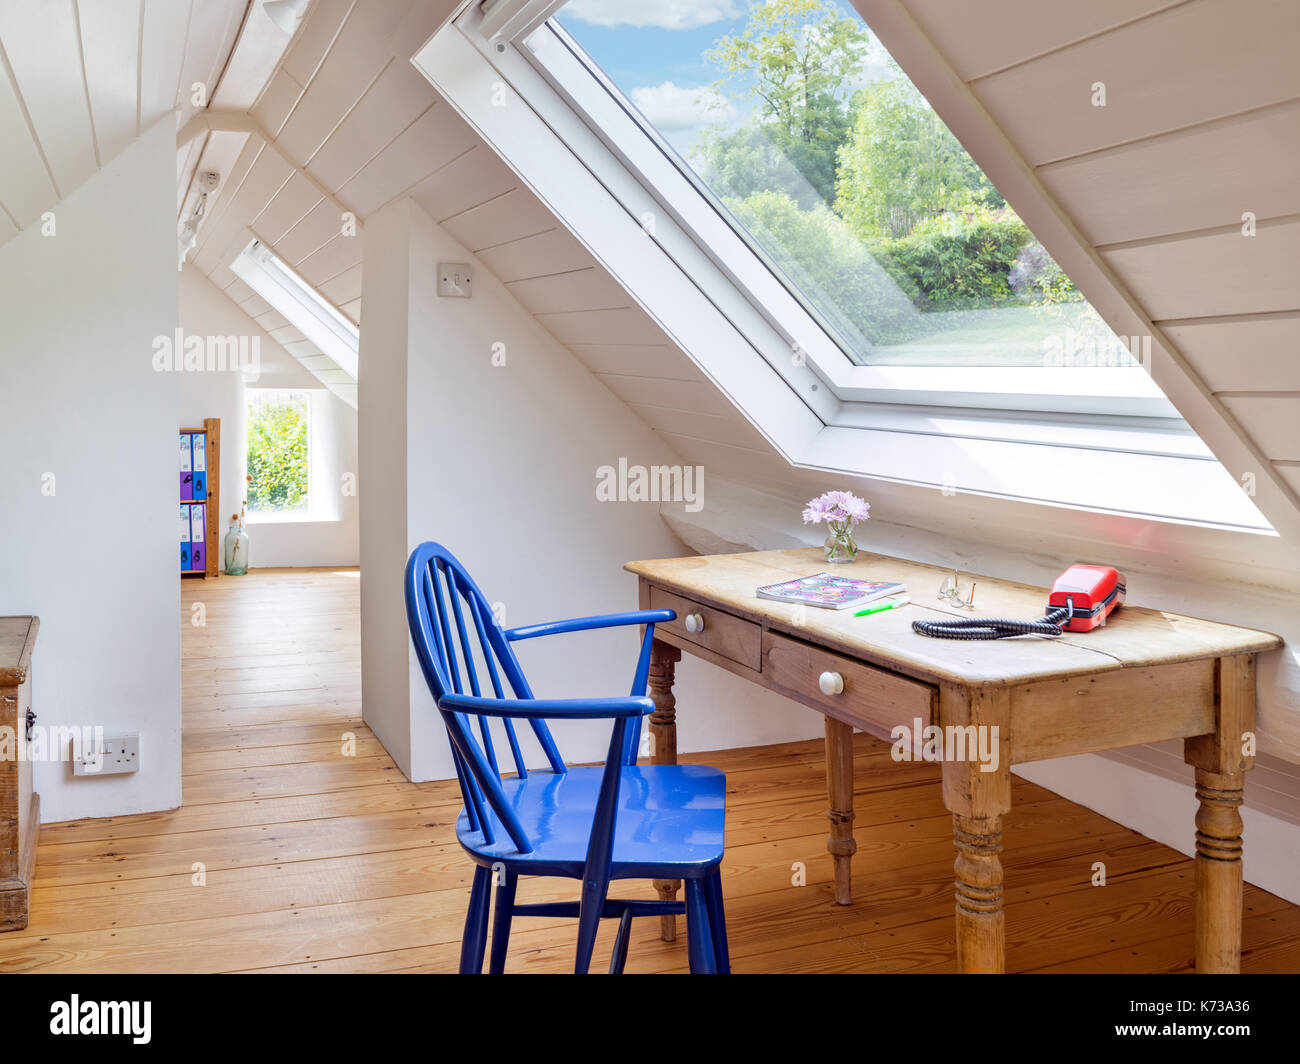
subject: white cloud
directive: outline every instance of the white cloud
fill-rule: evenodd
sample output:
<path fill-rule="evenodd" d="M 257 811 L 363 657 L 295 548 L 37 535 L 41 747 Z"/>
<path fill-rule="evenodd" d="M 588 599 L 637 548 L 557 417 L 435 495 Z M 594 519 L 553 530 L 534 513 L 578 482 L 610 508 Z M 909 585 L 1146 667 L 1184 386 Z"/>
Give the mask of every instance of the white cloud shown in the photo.
<path fill-rule="evenodd" d="M 658 27 L 672 30 L 693 28 L 714 22 L 739 17 L 740 11 L 734 0 L 572 0 L 561 10 L 561 17 L 566 15 L 594 25 L 605 26 L 627 25 L 637 27 Z"/>
<path fill-rule="evenodd" d="M 710 88 L 685 88 L 668 80 L 659 85 L 633 88 L 630 95 L 633 102 L 655 128 L 665 135 L 690 130 L 709 123 L 728 120 L 734 110 L 731 103 Z"/>

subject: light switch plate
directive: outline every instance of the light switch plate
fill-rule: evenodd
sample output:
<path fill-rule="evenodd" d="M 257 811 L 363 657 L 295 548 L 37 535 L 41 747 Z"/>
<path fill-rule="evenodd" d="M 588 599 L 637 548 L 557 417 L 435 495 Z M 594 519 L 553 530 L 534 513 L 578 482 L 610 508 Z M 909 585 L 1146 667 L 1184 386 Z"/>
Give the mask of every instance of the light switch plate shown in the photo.
<path fill-rule="evenodd" d="M 114 774 L 135 773 L 139 768 L 139 732 L 103 734 L 101 747 L 93 743 L 90 750 L 83 751 L 79 742 L 73 738 L 71 746 L 71 763 L 74 776 L 98 776 Z"/>
<path fill-rule="evenodd" d="M 438 293 L 439 297 L 460 298 L 469 298 L 471 294 L 471 269 L 468 263 L 438 263 Z"/>

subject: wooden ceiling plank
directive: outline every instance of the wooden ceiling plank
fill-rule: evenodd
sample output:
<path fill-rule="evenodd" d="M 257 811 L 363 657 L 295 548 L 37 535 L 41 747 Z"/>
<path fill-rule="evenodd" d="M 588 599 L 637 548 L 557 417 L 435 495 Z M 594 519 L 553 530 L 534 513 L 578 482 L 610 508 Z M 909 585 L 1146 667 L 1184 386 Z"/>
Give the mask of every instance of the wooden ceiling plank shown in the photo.
<path fill-rule="evenodd" d="M 1287 315 L 1234 316 L 1228 318 L 1167 322 L 1161 326 L 1213 391 L 1300 391 L 1300 311 Z"/>
<path fill-rule="evenodd" d="M 1192 2 L 972 83 L 976 95 L 1031 166 L 1040 165 L 1300 97 L 1300 7 L 1291 0 L 1236 0 L 1229 4 Z M 1094 106 L 1094 84 L 1105 85 L 1105 106 Z M 1249 72 L 1249 76 L 1229 76 L 1228 71 Z M 1206 76 L 1209 71 L 1226 72 L 1220 76 Z"/>
<path fill-rule="evenodd" d="M 185 55 L 192 0 L 165 2 L 158 0 L 144 0 L 144 19 L 141 40 L 141 57 L 139 127 L 137 133 L 142 132 L 176 106 L 177 88 Z"/>
<path fill-rule="evenodd" d="M 1037 173 L 1047 189 L 1062 202 L 1068 203 L 1083 233 L 1095 244 L 1182 233 L 1240 221 L 1247 210 L 1262 220 L 1300 212 L 1300 100 L 1237 117 L 1226 119 L 1040 168 Z"/>
<path fill-rule="evenodd" d="M 377 155 L 435 102 L 435 95 L 429 83 L 408 63 L 393 59 L 380 76 L 334 130 L 307 165 L 309 169 L 325 188 L 337 190 L 370 160 Z"/>
<path fill-rule="evenodd" d="M 442 222 L 489 199 L 501 196 L 519 186 L 519 180 L 512 170 L 486 144 L 477 144 L 431 174 L 410 194 L 435 221 Z"/>
<path fill-rule="evenodd" d="M 995 73 L 1189 0 L 1091 0 L 1087 3 L 1034 0 L 1000 0 L 995 11 L 986 4 L 954 3 L 950 0 L 905 0 L 908 9 L 938 48 L 948 57 L 956 72 L 966 81 Z"/>
<path fill-rule="evenodd" d="M 61 199 L 97 171 L 94 136 L 87 94 L 81 72 L 77 22 L 72 5 L 0 5 L 0 40 Z"/>
<path fill-rule="evenodd" d="M 129 144 L 136 135 L 137 97 L 137 73 L 139 38 L 140 0 L 96 0 L 96 2 L 79 2 L 78 7 L 86 80 L 98 143 L 100 164 L 106 164 Z"/>
<path fill-rule="evenodd" d="M 504 283 L 594 264 L 595 260 L 576 238 L 557 224 L 544 232 L 488 248 L 477 253 L 480 260 Z"/>
<path fill-rule="evenodd" d="M 1255 236 L 1244 236 L 1239 225 L 1171 239 L 1127 245 L 1114 245 L 1101 249 L 1102 256 L 1155 320 L 1294 310 L 1300 302 L 1300 216 L 1290 220 L 1258 223 Z"/>
<path fill-rule="evenodd" d="M 476 252 L 544 231 L 558 224 L 554 215 L 529 191 L 521 186 L 498 198 L 479 205 L 446 220 L 442 225 L 469 249 Z"/>
<path fill-rule="evenodd" d="M 449 105 L 438 102 L 408 127 L 338 191 L 337 196 L 363 219 L 376 210 L 416 187 L 431 173 L 463 153 L 479 141 L 477 136 Z"/>

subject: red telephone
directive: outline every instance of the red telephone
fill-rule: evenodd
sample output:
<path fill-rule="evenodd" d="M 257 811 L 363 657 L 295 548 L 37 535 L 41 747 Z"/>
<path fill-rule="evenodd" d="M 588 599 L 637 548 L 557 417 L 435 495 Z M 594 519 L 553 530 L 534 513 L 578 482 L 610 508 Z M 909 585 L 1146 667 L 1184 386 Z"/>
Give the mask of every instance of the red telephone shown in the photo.
<path fill-rule="evenodd" d="M 1081 632 L 1105 626 L 1108 616 L 1125 601 L 1126 587 L 1124 576 L 1114 568 L 1090 565 L 1073 565 L 1055 580 L 1048 602 L 1049 613 L 1058 608 L 1067 608 L 1067 622 L 1061 625 L 1062 631 Z"/>
<path fill-rule="evenodd" d="M 1051 591 L 1045 617 L 1029 622 L 999 619 L 967 618 L 945 621 L 912 621 L 912 627 L 917 633 L 932 637 L 967 640 L 990 640 L 1025 635 L 1059 636 L 1063 631 L 1082 632 L 1104 626 L 1108 618 L 1125 600 L 1126 585 L 1124 576 L 1112 567 L 1079 564 L 1071 566 L 1056 580 Z"/>

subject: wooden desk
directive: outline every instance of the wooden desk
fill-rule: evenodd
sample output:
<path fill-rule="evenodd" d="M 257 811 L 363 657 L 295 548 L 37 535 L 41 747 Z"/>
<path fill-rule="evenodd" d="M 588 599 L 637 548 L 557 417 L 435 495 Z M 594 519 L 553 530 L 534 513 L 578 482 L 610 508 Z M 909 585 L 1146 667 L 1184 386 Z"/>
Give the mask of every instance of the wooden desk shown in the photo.
<path fill-rule="evenodd" d="M 676 762 L 674 667 L 683 650 L 825 714 L 830 833 L 837 902 L 849 904 L 853 809 L 852 729 L 892 741 L 901 734 L 919 754 L 927 726 L 943 729 L 942 794 L 954 822 L 957 965 L 964 972 L 1004 971 L 1002 817 L 1010 810 L 1010 765 L 1181 737 L 1196 779 L 1195 947 L 1198 972 L 1239 971 L 1242 904 L 1241 805 L 1244 773 L 1254 762 L 1255 653 L 1282 645 L 1275 635 L 1131 606 L 1121 607 L 1105 628 L 1086 633 L 980 642 L 937 640 L 915 634 L 909 626 L 917 617 L 978 616 L 1032 619 L 1043 614 L 1047 590 L 978 576 L 977 611 L 959 611 L 936 597 L 948 570 L 866 553 L 851 564 L 829 567 L 815 548 L 632 562 L 625 567 L 640 577 L 640 607 L 675 609 L 677 620 L 657 626 L 650 670 L 650 693 L 656 708 L 650 719 L 657 763 Z M 758 599 L 756 587 L 829 569 L 857 578 L 906 581 L 913 605 L 867 617 Z M 825 695 L 818 684 L 822 673 L 839 674 L 843 690 Z M 663 897 L 674 897 L 678 884 L 656 883 Z M 664 937 L 674 936 L 674 917 L 664 917 Z"/>

